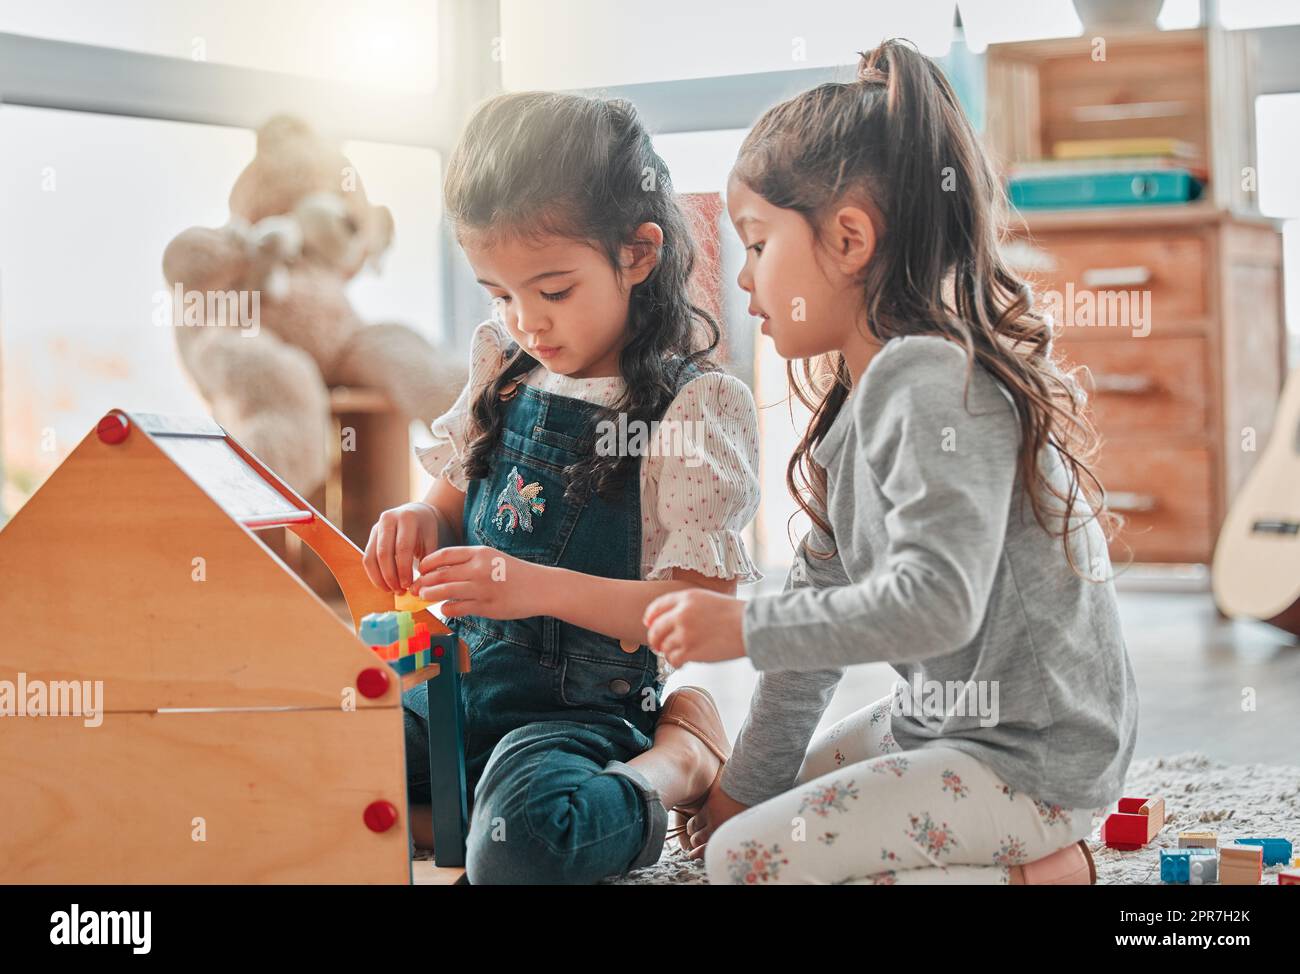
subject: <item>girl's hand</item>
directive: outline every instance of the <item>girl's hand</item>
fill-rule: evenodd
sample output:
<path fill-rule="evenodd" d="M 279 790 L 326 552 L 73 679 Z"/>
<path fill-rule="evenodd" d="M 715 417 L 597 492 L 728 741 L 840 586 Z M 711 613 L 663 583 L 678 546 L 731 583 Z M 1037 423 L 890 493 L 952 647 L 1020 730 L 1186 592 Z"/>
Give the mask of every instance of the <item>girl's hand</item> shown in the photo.
<path fill-rule="evenodd" d="M 419 566 L 421 574 L 411 587 L 412 594 L 428 602 L 452 601 L 442 607 L 443 616 L 477 615 L 500 620 L 526 618 L 544 614 L 547 597 L 548 568 L 504 553 L 488 546 L 456 546 L 442 548 L 424 557 Z"/>
<path fill-rule="evenodd" d="M 426 503 L 413 502 L 383 512 L 371 531 L 363 557 L 363 565 L 371 583 L 380 589 L 398 593 L 409 589 L 415 576 L 414 562 L 438 548 L 440 519 L 436 510 Z"/>
<path fill-rule="evenodd" d="M 653 600 L 647 607 L 642 620 L 647 629 L 647 645 L 662 655 L 676 668 L 689 661 L 714 662 L 745 656 L 742 625 L 745 601 L 699 588 L 690 588 L 668 593 Z"/>
<path fill-rule="evenodd" d="M 679 843 L 690 859 L 699 859 L 704 856 L 706 843 L 716 829 L 733 816 L 750 807 L 733 799 L 724 792 L 720 786 L 715 784 L 701 809 L 687 821 L 685 831 L 678 836 Z"/>

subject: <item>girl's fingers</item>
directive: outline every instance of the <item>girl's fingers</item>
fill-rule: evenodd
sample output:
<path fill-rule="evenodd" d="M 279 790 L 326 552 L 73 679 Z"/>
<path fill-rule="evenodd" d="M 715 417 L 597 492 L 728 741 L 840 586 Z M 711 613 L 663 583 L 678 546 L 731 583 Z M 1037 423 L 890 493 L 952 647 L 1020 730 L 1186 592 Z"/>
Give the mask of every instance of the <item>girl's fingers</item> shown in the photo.
<path fill-rule="evenodd" d="M 462 581 L 435 584 L 420 588 L 417 597 L 426 602 L 435 603 L 448 600 L 472 598 L 477 592 L 477 586 L 474 582 Z"/>
<path fill-rule="evenodd" d="M 413 593 L 418 596 L 419 589 L 449 582 L 464 581 L 470 580 L 470 573 L 457 570 L 457 566 L 442 566 L 415 576 L 410 588 Z"/>
<path fill-rule="evenodd" d="M 371 584 L 380 589 L 384 589 L 385 585 L 383 577 L 378 565 L 376 548 L 377 544 L 377 534 L 379 527 L 377 523 L 372 528 L 370 535 L 363 557 L 363 567 Z"/>
<path fill-rule="evenodd" d="M 389 591 L 400 591 L 401 587 L 398 582 L 393 550 L 394 534 L 390 525 L 386 526 L 383 518 L 375 528 L 378 532 L 375 549 L 377 566 L 386 587 Z"/>
<path fill-rule="evenodd" d="M 677 628 L 678 616 L 674 609 L 659 615 L 647 628 L 647 644 L 658 649 L 662 650 L 664 641 L 670 638 Z"/>
<path fill-rule="evenodd" d="M 438 549 L 424 557 L 420 562 L 419 566 L 422 573 L 427 573 L 438 567 L 461 564 L 470 560 L 474 555 L 474 548 L 470 546 L 451 546 Z"/>
<path fill-rule="evenodd" d="M 675 668 L 680 667 L 686 660 L 686 646 L 682 638 L 673 633 L 666 640 L 662 653 L 669 663 Z"/>
<path fill-rule="evenodd" d="M 448 618 L 470 615 L 486 615 L 485 608 L 479 600 L 469 599 L 461 599 L 447 602 L 442 606 L 442 614 Z"/>
<path fill-rule="evenodd" d="M 416 525 L 407 517 L 400 517 L 397 521 L 394 543 L 394 560 L 399 590 L 404 590 L 411 585 L 416 537 Z"/>

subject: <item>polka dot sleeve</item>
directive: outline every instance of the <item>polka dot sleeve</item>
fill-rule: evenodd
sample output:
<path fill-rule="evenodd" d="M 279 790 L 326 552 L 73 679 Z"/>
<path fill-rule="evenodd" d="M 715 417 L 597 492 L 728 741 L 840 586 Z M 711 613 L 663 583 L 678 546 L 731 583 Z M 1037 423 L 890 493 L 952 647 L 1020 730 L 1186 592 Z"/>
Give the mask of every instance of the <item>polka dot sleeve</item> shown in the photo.
<path fill-rule="evenodd" d="M 751 392 L 740 379 L 720 372 L 705 374 L 689 382 L 665 412 L 658 442 L 662 445 L 645 459 L 643 482 L 643 579 L 652 580 L 671 578 L 674 567 L 693 570 L 707 576 L 753 582 L 763 577 L 751 560 L 740 534 L 757 512 L 759 500 L 757 412 Z"/>
<path fill-rule="evenodd" d="M 468 484 L 460 464 L 466 447 L 466 432 L 472 403 L 485 384 L 498 374 L 511 340 L 498 323 L 489 319 L 478 325 L 471 336 L 470 375 L 468 382 L 451 408 L 430 425 L 435 442 L 427 447 L 416 447 L 414 453 L 421 464 L 432 476 L 445 478 L 461 491 L 467 490 Z"/>

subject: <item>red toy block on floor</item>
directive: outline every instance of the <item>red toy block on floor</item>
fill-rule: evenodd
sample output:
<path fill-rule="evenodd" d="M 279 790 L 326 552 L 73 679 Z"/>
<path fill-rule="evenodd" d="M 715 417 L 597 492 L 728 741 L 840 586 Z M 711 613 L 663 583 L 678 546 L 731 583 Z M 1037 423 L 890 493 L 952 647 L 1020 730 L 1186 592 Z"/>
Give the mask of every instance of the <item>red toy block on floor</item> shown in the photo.
<path fill-rule="evenodd" d="M 1101 838 L 1107 847 L 1125 851 L 1140 849 L 1155 836 L 1165 824 L 1164 798 L 1145 798 L 1125 797 L 1120 799 L 1117 812 L 1109 815 L 1103 824 Z"/>
<path fill-rule="evenodd" d="M 1300 869 L 1288 869 L 1278 872 L 1277 885 L 1296 885 L 1300 886 Z"/>

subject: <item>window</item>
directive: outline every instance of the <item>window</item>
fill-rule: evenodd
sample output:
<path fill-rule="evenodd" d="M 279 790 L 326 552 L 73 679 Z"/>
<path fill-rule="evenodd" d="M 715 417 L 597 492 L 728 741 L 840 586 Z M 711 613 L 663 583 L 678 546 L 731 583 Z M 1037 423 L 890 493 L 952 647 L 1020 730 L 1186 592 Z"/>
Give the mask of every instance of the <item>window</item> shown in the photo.
<path fill-rule="evenodd" d="M 186 226 L 222 226 L 228 219 L 227 198 L 235 179 L 254 154 L 255 134 L 245 129 L 6 106 L 0 112 L 0 143 L 7 147 L 0 165 L 0 193 L 5 201 L 5 232 L 0 234 L 0 327 L 3 341 L 3 441 L 7 492 L 0 507 L 11 514 L 111 406 L 188 414 L 208 412 L 178 360 L 172 330 L 152 323 L 160 295 L 167 295 L 160 265 L 166 244 Z M 353 280 L 349 294 L 362 320 L 405 322 L 435 341 L 441 337 L 438 282 L 439 154 L 424 148 L 353 142 L 344 145 L 374 202 L 388 205 L 394 214 L 396 239 L 381 279 L 365 270 Z"/>
<path fill-rule="evenodd" d="M 438 0 L 221 0 L 220 4 L 204 0 L 44 0 L 40 3 L 12 3 L 0 7 L 0 31 L 78 43 L 408 91 L 433 91 L 437 76 Z"/>
<path fill-rule="evenodd" d="M 929 54 L 945 54 L 952 34 L 953 0 L 912 0 L 908 3 L 846 3 L 841 0 L 758 0 L 741 5 L 700 3 L 695 0 L 661 0 L 653 5 L 609 3 L 602 0 L 571 0 L 561 5 L 522 0 L 502 0 L 500 53 L 505 87 L 510 90 L 534 88 L 569 89 L 837 65 L 856 61 L 855 49 L 864 49 L 888 36 L 908 36 Z"/>
<path fill-rule="evenodd" d="M 1260 209 L 1266 215 L 1283 219 L 1283 289 L 1285 296 L 1291 367 L 1300 365 L 1300 185 L 1296 183 L 1294 161 L 1300 152 L 1300 92 L 1262 96 L 1256 100 L 1256 126 Z"/>

